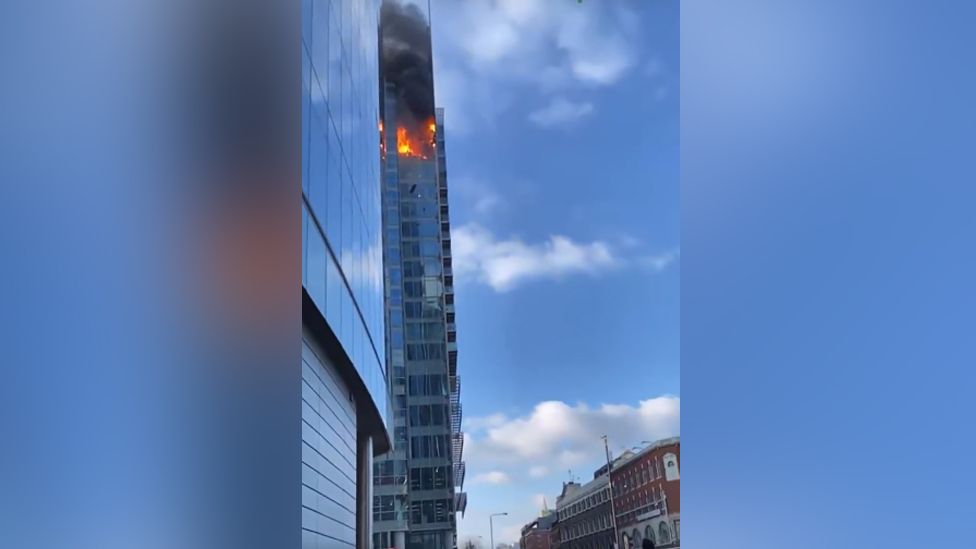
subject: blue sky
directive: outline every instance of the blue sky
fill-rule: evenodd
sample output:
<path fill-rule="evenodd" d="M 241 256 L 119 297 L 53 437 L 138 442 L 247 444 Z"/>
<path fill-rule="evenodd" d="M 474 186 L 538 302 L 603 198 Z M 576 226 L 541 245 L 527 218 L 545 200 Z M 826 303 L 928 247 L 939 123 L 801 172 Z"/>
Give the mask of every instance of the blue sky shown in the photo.
<path fill-rule="evenodd" d="M 609 433 L 613 451 L 678 432 L 679 400 L 679 306 L 680 272 L 678 149 L 678 2 L 667 0 L 616 3 L 528 0 L 452 2 L 432 1 L 437 104 L 445 108 L 448 166 L 457 289 L 459 360 L 465 418 L 468 510 L 458 529 L 461 538 L 480 535 L 488 542 L 488 513 L 507 511 L 511 515 L 495 521 L 496 541 L 513 541 L 520 526 L 537 514 L 543 495 L 551 506 L 569 472 L 584 479 L 591 475 L 603 452 L 599 435 Z"/>

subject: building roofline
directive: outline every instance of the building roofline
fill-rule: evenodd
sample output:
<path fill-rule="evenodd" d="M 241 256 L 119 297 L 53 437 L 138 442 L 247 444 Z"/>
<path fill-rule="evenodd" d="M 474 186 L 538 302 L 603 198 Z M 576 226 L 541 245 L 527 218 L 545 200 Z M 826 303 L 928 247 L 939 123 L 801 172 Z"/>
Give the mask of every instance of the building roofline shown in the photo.
<path fill-rule="evenodd" d="M 680 435 L 659 440 L 645 447 L 618 463 L 614 463 L 614 469 L 620 468 L 649 453 L 664 447 L 680 444 Z"/>
<path fill-rule="evenodd" d="M 581 486 L 580 488 L 570 495 L 565 497 L 557 503 L 557 509 L 563 508 L 575 502 L 580 499 L 589 495 L 608 485 L 609 481 L 607 474 L 603 474 Z"/>

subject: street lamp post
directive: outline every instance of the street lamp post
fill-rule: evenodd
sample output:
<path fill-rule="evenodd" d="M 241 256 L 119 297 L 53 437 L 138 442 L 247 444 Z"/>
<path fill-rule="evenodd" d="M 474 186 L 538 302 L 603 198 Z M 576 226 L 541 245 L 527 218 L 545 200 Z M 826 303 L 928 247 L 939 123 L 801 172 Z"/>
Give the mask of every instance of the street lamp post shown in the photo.
<path fill-rule="evenodd" d="M 493 538 L 493 518 L 497 516 L 506 516 L 509 514 L 506 512 L 491 514 L 489 518 L 490 526 L 490 539 L 491 547 L 488 549 L 495 549 Z"/>
<path fill-rule="evenodd" d="M 608 438 L 605 434 L 602 438 L 603 438 L 607 463 L 607 471 L 608 485 L 610 497 L 610 508 L 611 522 L 613 533 L 613 547 L 618 547 L 619 540 L 619 536 L 616 519 L 616 511 L 614 501 L 614 492 L 612 480 L 612 468 L 608 444 Z"/>

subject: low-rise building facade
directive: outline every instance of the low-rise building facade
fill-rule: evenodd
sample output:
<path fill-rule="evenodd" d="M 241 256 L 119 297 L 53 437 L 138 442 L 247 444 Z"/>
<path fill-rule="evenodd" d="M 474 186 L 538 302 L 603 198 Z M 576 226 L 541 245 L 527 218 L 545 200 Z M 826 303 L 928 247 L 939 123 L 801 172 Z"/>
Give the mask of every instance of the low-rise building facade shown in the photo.
<path fill-rule="evenodd" d="M 541 516 L 524 526 L 521 531 L 520 549 L 552 549 L 552 541 L 553 527 L 556 522 L 556 513 L 544 511 Z"/>
<path fill-rule="evenodd" d="M 648 538 L 654 542 L 656 548 L 671 548 L 680 546 L 680 440 L 676 437 L 658 441 L 615 463 L 611 475 L 614 493 L 614 504 L 619 537 L 620 549 L 640 548 L 643 539 Z"/>
<path fill-rule="evenodd" d="M 556 516 L 550 530 L 550 541 L 551 549 L 561 549 L 560 530 L 560 524 L 558 518 L 558 514 L 554 513 Z"/>
<path fill-rule="evenodd" d="M 605 549 L 613 546 L 614 537 L 611 513 L 609 479 L 608 475 L 604 474 L 582 486 L 574 482 L 564 483 L 562 493 L 557 499 L 558 541 L 560 549 Z"/>

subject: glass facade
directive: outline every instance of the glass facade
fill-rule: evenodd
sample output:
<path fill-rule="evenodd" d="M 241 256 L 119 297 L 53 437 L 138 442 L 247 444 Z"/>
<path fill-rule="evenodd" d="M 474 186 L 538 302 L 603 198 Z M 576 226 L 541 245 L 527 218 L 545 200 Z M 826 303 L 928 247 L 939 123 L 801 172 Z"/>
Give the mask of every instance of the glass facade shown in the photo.
<path fill-rule="evenodd" d="M 453 287 L 443 131 L 443 112 L 436 111 L 434 153 L 429 157 L 396 152 L 398 95 L 393 83 L 384 84 L 383 212 L 385 277 L 389 366 L 391 379 L 392 418 L 395 443 L 393 451 L 378 459 L 374 466 L 374 549 L 411 548 L 451 549 L 456 543 L 456 513 L 463 511 L 466 500 L 459 492 L 463 484 L 462 442 L 454 310 Z"/>
<path fill-rule="evenodd" d="M 384 350 L 384 319 L 379 140 L 379 70 L 378 46 L 379 0 L 302 0 L 302 163 L 303 285 L 341 344 L 367 388 L 383 420 L 387 421 L 389 407 Z"/>
<path fill-rule="evenodd" d="M 302 285 L 309 299 L 303 301 L 301 526 L 303 547 L 365 547 L 371 538 L 372 460 L 376 440 L 386 449 L 390 406 L 386 367 L 382 248 L 379 112 L 379 0 L 302 0 L 301 60 L 302 68 Z"/>

